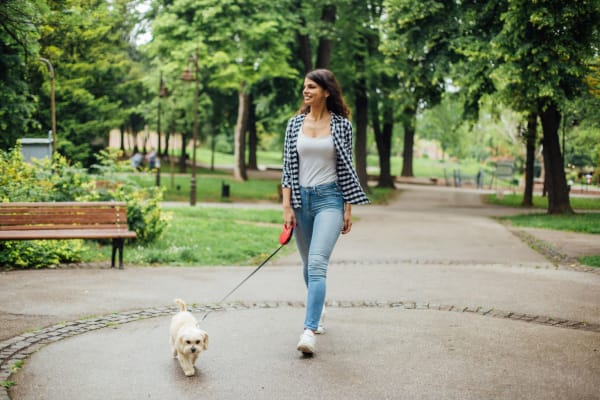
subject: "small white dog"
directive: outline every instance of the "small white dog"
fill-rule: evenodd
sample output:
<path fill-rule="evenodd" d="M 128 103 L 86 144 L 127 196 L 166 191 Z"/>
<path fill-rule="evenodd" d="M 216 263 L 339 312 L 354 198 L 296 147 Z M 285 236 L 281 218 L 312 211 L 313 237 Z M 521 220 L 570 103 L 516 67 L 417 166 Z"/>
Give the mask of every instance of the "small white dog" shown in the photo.
<path fill-rule="evenodd" d="M 186 376 L 193 376 L 195 372 L 194 365 L 199 355 L 202 351 L 207 349 L 208 341 L 208 334 L 203 330 L 198 327 L 197 319 L 187 310 L 186 303 L 180 299 L 175 299 L 175 303 L 179 305 L 179 312 L 172 317 L 170 328 L 170 339 L 173 357 L 177 358 Z"/>

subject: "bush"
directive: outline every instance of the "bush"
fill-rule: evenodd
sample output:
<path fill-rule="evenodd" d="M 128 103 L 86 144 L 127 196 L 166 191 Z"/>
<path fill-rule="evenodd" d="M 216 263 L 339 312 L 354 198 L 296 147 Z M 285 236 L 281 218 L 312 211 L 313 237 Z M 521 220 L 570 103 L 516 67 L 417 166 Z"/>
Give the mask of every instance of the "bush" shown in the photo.
<path fill-rule="evenodd" d="M 0 151 L 0 201 L 5 202 L 32 201 L 48 202 L 79 201 L 123 201 L 127 204 L 129 228 L 137 232 L 139 242 L 150 242 L 159 238 L 168 225 L 169 216 L 161 213 L 162 190 L 155 188 L 143 189 L 133 182 L 127 179 L 123 171 L 133 171 L 128 162 L 118 162 L 118 152 L 102 152 L 98 157 L 99 163 L 94 166 L 95 176 L 89 173 L 79 165 L 72 165 L 62 156 L 56 155 L 52 161 L 48 160 L 37 161 L 31 164 L 23 161 L 20 146 L 9 152 Z M 21 268 L 41 268 L 62 263 L 79 262 L 84 249 L 83 240 L 52 241 L 0 241 L 0 265 Z"/>

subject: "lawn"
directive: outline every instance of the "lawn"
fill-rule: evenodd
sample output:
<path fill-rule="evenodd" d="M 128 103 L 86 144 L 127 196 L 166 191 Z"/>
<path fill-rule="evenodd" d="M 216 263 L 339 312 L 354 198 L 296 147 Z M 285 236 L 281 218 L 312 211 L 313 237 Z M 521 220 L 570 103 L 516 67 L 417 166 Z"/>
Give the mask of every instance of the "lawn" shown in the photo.
<path fill-rule="evenodd" d="M 124 259 L 126 263 L 138 265 L 203 266 L 240 265 L 254 265 L 261 262 L 279 246 L 278 238 L 282 225 L 282 213 L 277 210 L 269 210 L 196 207 L 165 207 L 164 211 L 171 215 L 171 223 L 162 238 L 147 245 L 132 243 L 125 246 Z M 85 255 L 85 261 L 110 260 L 110 246 L 101 246 L 88 242 L 90 249 Z M 291 243 L 279 253 L 284 254 L 294 248 L 295 244 Z"/>
<path fill-rule="evenodd" d="M 600 198 L 580 197 L 571 197 L 570 202 L 573 209 L 577 210 L 576 214 L 570 215 L 549 215 L 542 212 L 511 216 L 501 218 L 501 220 L 507 221 L 516 226 L 539 228 L 582 233 L 598 235 L 598 242 L 600 243 L 600 211 Z M 504 195 L 501 199 L 493 194 L 486 196 L 486 201 L 494 204 L 512 207 L 521 207 L 523 196 L 519 194 L 513 195 Z M 600 267 L 600 245 L 599 246 L 598 255 L 589 256 L 580 258 L 579 261 L 583 264 L 596 267 Z M 547 197 L 533 196 L 534 209 L 541 210 L 547 208 Z"/>

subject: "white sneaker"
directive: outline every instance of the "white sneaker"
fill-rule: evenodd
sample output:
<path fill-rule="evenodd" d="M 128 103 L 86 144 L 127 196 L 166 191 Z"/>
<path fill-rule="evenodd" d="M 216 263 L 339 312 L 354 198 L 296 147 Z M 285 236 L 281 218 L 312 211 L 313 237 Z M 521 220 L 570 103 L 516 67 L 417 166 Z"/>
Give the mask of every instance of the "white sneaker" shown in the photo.
<path fill-rule="evenodd" d="M 309 329 L 305 329 L 303 333 L 300 337 L 300 340 L 297 346 L 297 350 L 305 354 L 311 354 L 315 353 L 316 339 L 313 332 Z"/>
<path fill-rule="evenodd" d="M 317 330 L 314 332 L 317 334 L 325 334 L 325 329 L 324 325 L 326 310 L 325 311 L 325 306 L 324 304 L 322 311 L 320 318 L 320 319 Z"/>

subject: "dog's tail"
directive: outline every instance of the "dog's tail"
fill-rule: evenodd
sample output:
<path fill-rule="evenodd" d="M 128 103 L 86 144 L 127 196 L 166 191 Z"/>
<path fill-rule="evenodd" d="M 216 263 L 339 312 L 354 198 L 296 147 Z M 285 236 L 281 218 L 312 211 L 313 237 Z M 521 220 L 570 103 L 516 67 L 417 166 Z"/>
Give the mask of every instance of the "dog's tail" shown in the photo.
<path fill-rule="evenodd" d="M 183 312 L 187 311 L 187 307 L 185 301 L 181 299 L 178 298 L 174 300 L 177 305 L 179 306 L 179 310 L 182 312 Z"/>

